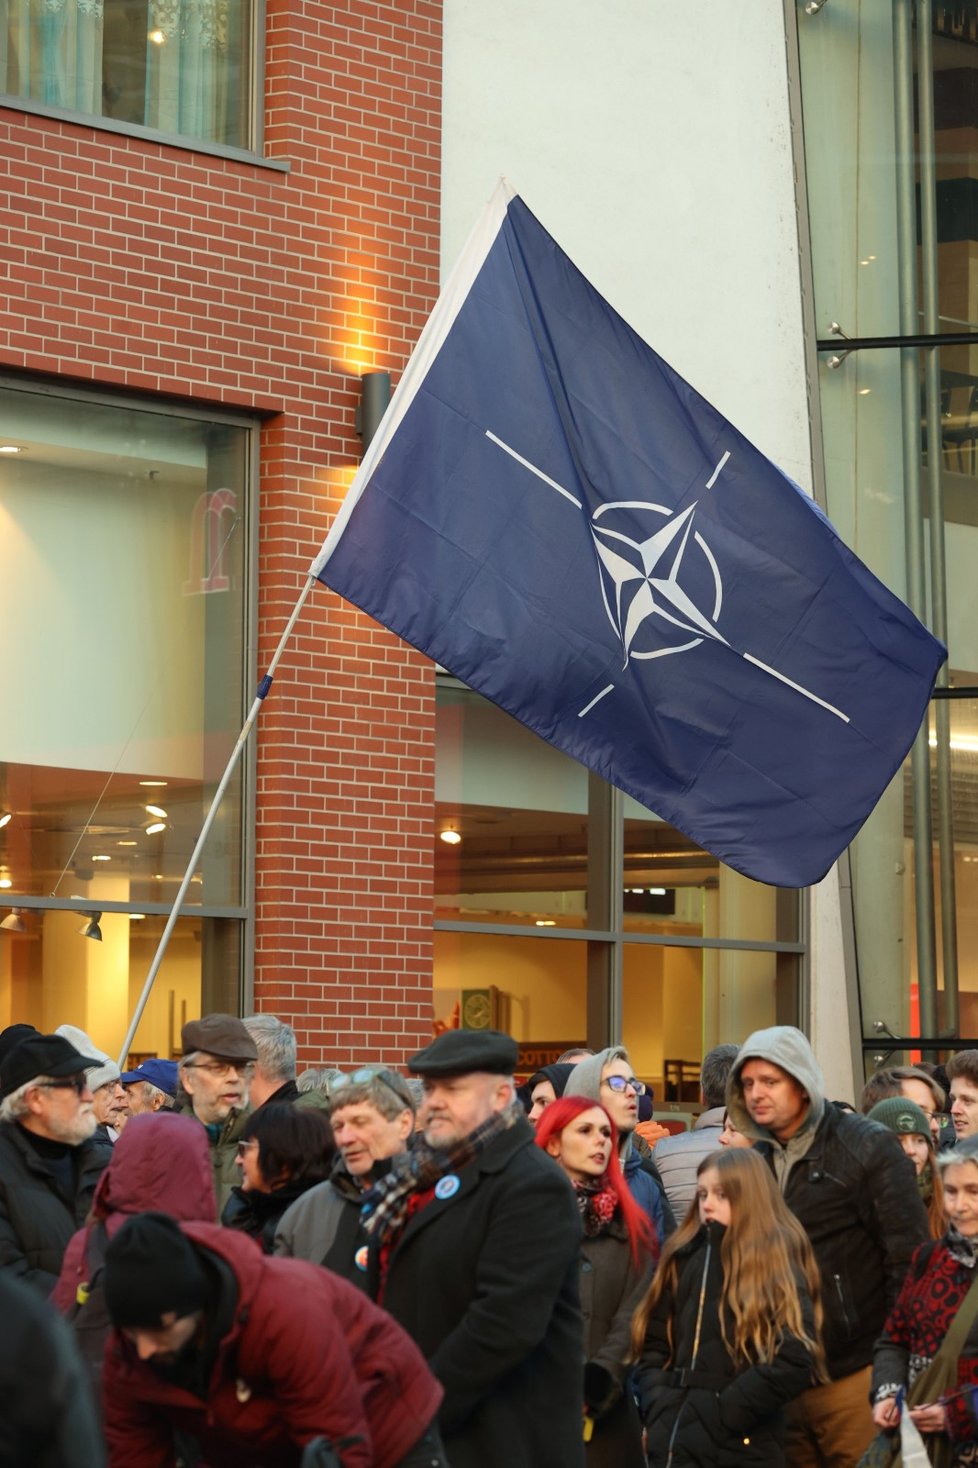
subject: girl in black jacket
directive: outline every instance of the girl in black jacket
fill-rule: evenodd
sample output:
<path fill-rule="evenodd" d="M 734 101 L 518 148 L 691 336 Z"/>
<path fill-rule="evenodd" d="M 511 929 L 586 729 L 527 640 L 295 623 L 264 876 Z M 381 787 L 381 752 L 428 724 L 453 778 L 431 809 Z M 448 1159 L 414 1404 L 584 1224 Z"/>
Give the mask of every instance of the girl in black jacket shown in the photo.
<path fill-rule="evenodd" d="M 640 1354 L 637 1382 L 641 1415 L 647 1427 L 648 1462 L 658 1468 L 776 1468 L 783 1466 L 783 1407 L 825 1374 L 819 1337 L 820 1311 L 817 1270 L 806 1235 L 786 1207 L 763 1160 L 751 1150 L 729 1150 L 708 1155 L 697 1170 L 697 1196 L 682 1226 L 667 1242 L 657 1274 L 634 1319 L 634 1342 Z"/>

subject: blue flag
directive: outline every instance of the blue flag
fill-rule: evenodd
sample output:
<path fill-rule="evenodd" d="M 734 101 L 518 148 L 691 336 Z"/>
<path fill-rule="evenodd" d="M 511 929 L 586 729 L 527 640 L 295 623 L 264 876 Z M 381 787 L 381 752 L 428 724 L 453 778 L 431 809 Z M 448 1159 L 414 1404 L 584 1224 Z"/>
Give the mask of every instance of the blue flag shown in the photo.
<path fill-rule="evenodd" d="M 946 650 L 846 547 L 816 505 L 665 363 L 598 294 L 520 200 L 499 189 L 446 286 L 311 573 L 552 743 L 627 792 L 728 864 L 763 882 L 798 887 L 820 879 L 858 831 L 903 760 L 918 730 Z"/>

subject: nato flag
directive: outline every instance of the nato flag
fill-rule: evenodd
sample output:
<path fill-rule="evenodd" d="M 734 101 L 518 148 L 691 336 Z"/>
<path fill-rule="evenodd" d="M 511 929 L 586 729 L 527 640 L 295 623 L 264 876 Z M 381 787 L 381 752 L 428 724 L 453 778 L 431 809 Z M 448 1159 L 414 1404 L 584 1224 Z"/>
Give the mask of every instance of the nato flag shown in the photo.
<path fill-rule="evenodd" d="M 816 505 L 643 342 L 592 287 L 519 199 L 500 188 L 444 290 L 311 573 L 551 742 L 648 806 L 731 866 L 763 882 L 798 887 L 820 879 L 863 824 L 914 740 L 946 650 L 846 547 Z"/>

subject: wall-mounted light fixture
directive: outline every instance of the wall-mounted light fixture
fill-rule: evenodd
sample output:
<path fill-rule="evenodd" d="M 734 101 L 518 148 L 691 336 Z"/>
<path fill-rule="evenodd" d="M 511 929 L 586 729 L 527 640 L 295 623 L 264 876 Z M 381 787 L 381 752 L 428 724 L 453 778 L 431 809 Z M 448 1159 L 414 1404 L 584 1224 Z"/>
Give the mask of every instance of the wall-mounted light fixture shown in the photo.
<path fill-rule="evenodd" d="M 88 921 L 77 931 L 83 936 L 90 939 L 101 942 L 102 940 L 102 933 L 99 925 L 102 914 L 101 912 L 92 912 L 89 916 Z"/>
<path fill-rule="evenodd" d="M 356 430 L 362 439 L 364 450 L 366 450 L 379 427 L 391 397 L 391 380 L 389 371 L 374 371 L 363 374 L 361 378 L 361 395 L 356 414 Z"/>

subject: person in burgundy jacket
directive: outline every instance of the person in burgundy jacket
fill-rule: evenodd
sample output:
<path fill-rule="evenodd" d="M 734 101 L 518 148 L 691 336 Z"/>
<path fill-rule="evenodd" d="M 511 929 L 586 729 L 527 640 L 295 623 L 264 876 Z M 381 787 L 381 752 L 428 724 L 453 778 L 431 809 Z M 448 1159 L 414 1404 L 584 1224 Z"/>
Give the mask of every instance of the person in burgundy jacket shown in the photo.
<path fill-rule="evenodd" d="M 146 1213 L 126 1221 L 107 1246 L 104 1273 L 105 1301 L 116 1328 L 105 1355 L 103 1404 L 110 1468 L 174 1468 L 174 1431 L 192 1439 L 209 1468 L 298 1468 L 307 1447 L 325 1438 L 343 1468 L 447 1468 L 434 1421 L 443 1393 L 416 1346 L 393 1319 L 345 1281 L 314 1264 L 264 1255 L 249 1236 L 207 1223 L 178 1223 L 162 1213 Z"/>
<path fill-rule="evenodd" d="M 89 1221 L 68 1241 L 61 1272 L 50 1298 L 60 1313 L 75 1317 L 79 1288 L 89 1283 L 107 1243 L 127 1217 L 147 1211 L 161 1211 L 180 1221 L 213 1221 L 216 1207 L 211 1160 L 205 1132 L 193 1117 L 160 1111 L 131 1117 L 113 1149 L 111 1159 L 96 1186 Z M 102 1239 L 98 1224 L 103 1225 L 106 1237 Z"/>

